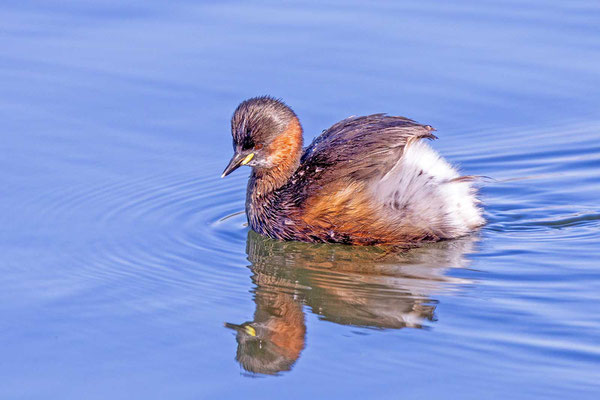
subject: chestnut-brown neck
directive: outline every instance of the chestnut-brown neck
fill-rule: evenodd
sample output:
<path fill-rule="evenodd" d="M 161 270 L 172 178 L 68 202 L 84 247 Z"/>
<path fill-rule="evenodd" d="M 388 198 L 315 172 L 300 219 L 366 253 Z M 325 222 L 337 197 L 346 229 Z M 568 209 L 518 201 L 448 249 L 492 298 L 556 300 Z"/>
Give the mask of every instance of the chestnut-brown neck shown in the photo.
<path fill-rule="evenodd" d="M 271 142 L 267 149 L 268 159 L 272 167 L 268 168 L 254 168 L 250 179 L 248 196 L 250 201 L 257 200 L 261 197 L 267 196 L 271 193 L 285 184 L 296 170 L 299 166 L 303 143 L 301 126 L 297 118 L 294 117 L 284 132 Z"/>

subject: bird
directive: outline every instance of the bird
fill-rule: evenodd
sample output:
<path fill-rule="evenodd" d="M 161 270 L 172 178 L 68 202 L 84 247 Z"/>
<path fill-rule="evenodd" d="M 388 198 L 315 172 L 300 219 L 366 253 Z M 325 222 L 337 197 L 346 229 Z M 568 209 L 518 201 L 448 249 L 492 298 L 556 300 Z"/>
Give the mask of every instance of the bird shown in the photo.
<path fill-rule="evenodd" d="M 295 112 L 280 99 L 269 96 L 260 96 L 245 100 L 235 109 L 230 123 L 234 154 L 221 177 L 226 176 L 243 165 L 252 167 L 248 182 L 245 207 L 249 227 L 257 233 L 277 240 L 371 246 L 417 246 L 423 243 L 457 238 L 468 234 L 485 224 L 473 176 L 463 176 L 424 141 L 437 139 L 431 126 L 420 124 L 408 118 L 380 113 L 346 118 L 325 130 L 303 149 L 303 129 Z"/>

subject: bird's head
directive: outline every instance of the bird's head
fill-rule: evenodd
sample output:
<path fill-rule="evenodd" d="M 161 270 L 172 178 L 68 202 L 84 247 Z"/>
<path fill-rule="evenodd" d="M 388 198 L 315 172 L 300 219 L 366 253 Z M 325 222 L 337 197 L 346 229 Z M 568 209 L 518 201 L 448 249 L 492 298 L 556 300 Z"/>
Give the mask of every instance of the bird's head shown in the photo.
<path fill-rule="evenodd" d="M 241 103 L 234 112 L 231 122 L 234 155 L 223 172 L 222 177 L 226 176 L 241 166 L 246 165 L 260 169 L 269 169 L 287 164 L 299 157 L 302 146 L 302 129 L 296 115 L 293 110 L 281 101 L 267 96 L 250 98 Z"/>

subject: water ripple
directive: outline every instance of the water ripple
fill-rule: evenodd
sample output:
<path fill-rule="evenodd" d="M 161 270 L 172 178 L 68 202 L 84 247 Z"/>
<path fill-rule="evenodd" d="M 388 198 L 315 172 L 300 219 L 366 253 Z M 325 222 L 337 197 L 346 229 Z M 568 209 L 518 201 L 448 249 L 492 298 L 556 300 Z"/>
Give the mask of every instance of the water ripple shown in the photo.
<path fill-rule="evenodd" d="M 244 263 L 243 251 L 232 252 L 232 247 L 244 248 L 247 228 L 243 211 L 244 179 L 241 175 L 223 181 L 217 176 L 202 176 L 196 170 L 186 173 L 153 176 L 115 182 L 99 186 L 62 187 L 36 197 L 22 207 L 26 209 L 42 208 L 35 223 L 40 230 L 63 224 L 72 230 L 68 236 L 78 236 L 79 250 L 71 254 L 79 268 L 74 273 L 103 280 L 134 279 L 140 284 L 194 286 L 209 290 L 218 282 L 220 289 L 236 281 L 228 278 Z"/>

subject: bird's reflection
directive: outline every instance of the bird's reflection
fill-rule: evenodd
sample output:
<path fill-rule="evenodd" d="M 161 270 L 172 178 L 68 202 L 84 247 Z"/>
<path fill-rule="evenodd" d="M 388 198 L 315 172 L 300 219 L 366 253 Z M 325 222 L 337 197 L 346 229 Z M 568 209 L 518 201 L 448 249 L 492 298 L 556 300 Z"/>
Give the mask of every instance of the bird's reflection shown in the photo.
<path fill-rule="evenodd" d="M 341 324 L 383 329 L 422 328 L 426 321 L 433 321 L 437 301 L 431 297 L 464 281 L 444 275 L 448 268 L 464 267 L 466 263 L 465 255 L 473 250 L 475 237 L 436 243 L 402 252 L 387 252 L 381 248 L 275 241 L 249 231 L 247 243 L 247 252 L 253 274 L 256 307 L 253 320 L 242 324 L 225 323 L 228 328 L 235 329 L 238 345 L 236 359 L 246 371 L 255 373 L 274 374 L 291 369 L 305 345 L 306 329 L 303 306 L 307 307 L 323 319 Z"/>

